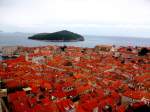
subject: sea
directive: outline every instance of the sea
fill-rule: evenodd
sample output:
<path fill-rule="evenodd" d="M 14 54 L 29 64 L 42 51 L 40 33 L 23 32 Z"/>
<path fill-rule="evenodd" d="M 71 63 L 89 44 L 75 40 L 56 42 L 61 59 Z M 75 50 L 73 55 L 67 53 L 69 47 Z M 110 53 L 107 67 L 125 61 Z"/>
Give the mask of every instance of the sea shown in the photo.
<path fill-rule="evenodd" d="M 18 32 L 12 33 L 7 33 L 3 32 L 1 33 L 0 34 L 0 51 L 3 46 L 17 46 L 15 45 L 22 46 L 27 46 L 31 47 L 38 46 L 55 45 L 62 46 L 66 45 L 67 46 L 71 46 L 86 47 L 91 48 L 101 44 L 106 45 L 126 46 L 141 46 L 150 47 L 150 38 L 144 38 L 130 37 L 112 36 L 101 36 L 87 35 L 83 35 L 85 39 L 85 41 L 75 42 L 49 42 L 45 41 L 33 40 L 28 39 L 28 37 L 34 35 L 33 33 L 22 33 Z M 0 60 L 2 59 L 0 56 Z"/>
<path fill-rule="evenodd" d="M 101 36 L 87 35 L 83 35 L 85 39 L 85 41 L 75 42 L 50 42 L 35 40 L 31 40 L 27 38 L 35 34 L 29 33 L 20 33 L 16 32 L 18 33 L 0 33 L 0 47 L 5 46 L 13 46 L 17 45 L 22 46 L 32 46 L 30 47 L 36 46 L 40 46 L 53 45 L 64 46 L 62 45 L 71 46 L 87 47 L 91 47 L 90 48 L 100 44 L 110 45 L 127 46 L 149 46 L 150 48 L 150 38 L 143 38 L 131 37 L 107 36 Z"/>

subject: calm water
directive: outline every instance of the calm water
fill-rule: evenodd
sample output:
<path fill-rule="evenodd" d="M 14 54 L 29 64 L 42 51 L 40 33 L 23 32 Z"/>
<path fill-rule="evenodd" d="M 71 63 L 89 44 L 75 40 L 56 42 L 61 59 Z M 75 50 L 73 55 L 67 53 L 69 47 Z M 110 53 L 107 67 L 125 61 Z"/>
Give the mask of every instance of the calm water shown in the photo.
<path fill-rule="evenodd" d="M 33 40 L 29 40 L 28 37 L 34 34 L 15 33 L 0 33 L 0 50 L 2 46 L 12 46 L 16 45 L 27 46 L 38 46 L 53 45 L 57 45 L 61 46 L 64 45 L 71 46 L 88 47 L 94 47 L 95 45 L 102 44 L 109 44 L 113 45 L 112 44 L 116 45 L 127 46 L 131 45 L 134 46 L 149 46 L 150 48 L 150 37 L 149 39 L 147 38 L 137 38 L 121 37 L 115 37 L 99 36 L 84 36 L 85 40 L 86 41 L 78 42 L 48 42 Z M 2 59 L 0 55 L 0 60 Z"/>
<path fill-rule="evenodd" d="M 93 47 L 98 44 L 111 44 L 127 46 L 129 45 L 138 46 L 150 46 L 150 37 L 149 39 L 147 38 L 137 38 L 121 37 L 115 37 L 99 36 L 83 36 L 85 37 L 85 41 L 81 42 L 46 42 L 34 40 L 31 40 L 27 39 L 29 35 L 30 36 L 34 34 L 15 33 L 0 33 L 0 46 L 11 46 L 15 45 L 30 46 L 35 46 L 52 45 L 68 45 L 72 46 L 89 47 Z"/>

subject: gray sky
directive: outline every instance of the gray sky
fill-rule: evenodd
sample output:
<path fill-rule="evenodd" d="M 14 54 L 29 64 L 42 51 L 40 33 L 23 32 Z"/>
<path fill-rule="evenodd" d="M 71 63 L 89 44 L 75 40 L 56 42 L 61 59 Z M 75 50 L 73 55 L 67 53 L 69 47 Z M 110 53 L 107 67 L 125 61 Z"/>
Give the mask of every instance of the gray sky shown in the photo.
<path fill-rule="evenodd" d="M 139 36 L 150 37 L 150 0 L 0 0 L 0 30 L 7 31 L 11 31 L 34 32 L 51 32 L 59 30 L 65 29 L 85 34 L 102 35 L 108 35 Z"/>

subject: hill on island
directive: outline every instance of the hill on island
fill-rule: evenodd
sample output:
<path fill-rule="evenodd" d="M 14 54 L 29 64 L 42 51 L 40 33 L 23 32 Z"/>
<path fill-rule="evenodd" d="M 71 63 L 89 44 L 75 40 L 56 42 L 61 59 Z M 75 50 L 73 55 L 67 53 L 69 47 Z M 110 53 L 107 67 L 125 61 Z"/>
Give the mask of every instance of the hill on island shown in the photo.
<path fill-rule="evenodd" d="M 27 38 L 29 39 L 38 40 L 42 40 L 56 42 L 70 42 L 74 41 L 72 42 L 80 41 L 84 41 L 84 37 L 79 34 L 74 33 L 66 30 L 64 30 L 56 32 L 52 33 L 42 33 L 36 34 L 30 37 Z"/>

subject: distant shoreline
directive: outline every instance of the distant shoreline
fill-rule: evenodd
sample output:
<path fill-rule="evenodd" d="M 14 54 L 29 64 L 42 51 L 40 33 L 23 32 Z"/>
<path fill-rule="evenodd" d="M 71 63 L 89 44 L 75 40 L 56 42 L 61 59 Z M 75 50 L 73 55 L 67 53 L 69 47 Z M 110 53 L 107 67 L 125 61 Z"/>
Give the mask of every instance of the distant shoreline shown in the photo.
<path fill-rule="evenodd" d="M 44 40 L 32 39 L 33 40 L 41 41 L 48 42 L 78 42 L 78 40 Z"/>

